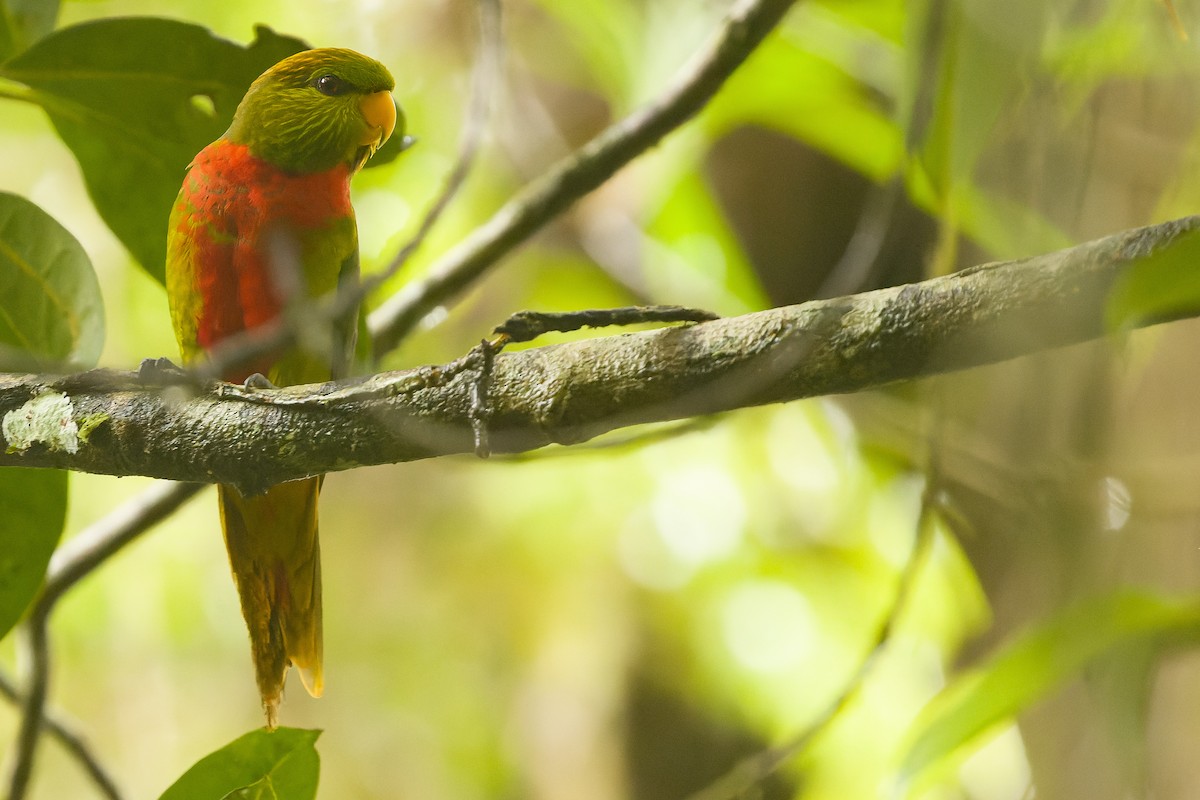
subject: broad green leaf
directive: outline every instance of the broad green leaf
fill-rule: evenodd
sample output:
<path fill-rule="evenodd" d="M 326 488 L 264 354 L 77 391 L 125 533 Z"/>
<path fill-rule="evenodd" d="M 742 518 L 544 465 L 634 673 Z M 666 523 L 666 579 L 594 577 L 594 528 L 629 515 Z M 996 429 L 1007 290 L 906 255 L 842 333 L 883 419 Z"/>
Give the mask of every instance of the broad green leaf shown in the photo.
<path fill-rule="evenodd" d="M 0 67 L 0 76 L 28 85 L 80 163 L 88 190 L 102 218 L 151 276 L 163 281 L 167 219 L 186 167 L 196 153 L 226 130 L 236 107 L 252 80 L 277 61 L 306 47 L 302 41 L 258 27 L 255 41 L 246 47 L 219 38 L 203 27 L 171 20 L 151 18 L 118 18 L 88 22 L 56 31 Z"/>
<path fill-rule="evenodd" d="M 41 586 L 50 557 L 59 539 L 65 520 L 67 497 L 67 472 L 8 467 L 0 470 L 0 557 L 0 638 L 7 634 L 21 617 Z"/>
<path fill-rule="evenodd" d="M 287 728 L 280 728 L 274 731 L 262 729 L 246 734 L 200 760 L 162 794 L 160 800 L 245 800 L 263 798 L 295 800 L 312 800 L 316 795 L 319 773 L 319 757 L 314 745 L 321 731 Z"/>
<path fill-rule="evenodd" d="M 1200 309 L 1200 271 L 1195 267 L 1200 261 L 1200 229 L 1191 229 L 1180 233 L 1167 245 L 1149 253 L 1132 264 L 1118 279 L 1112 289 L 1106 309 L 1106 323 L 1110 330 L 1118 330 L 1132 324 L 1153 320 L 1167 320 L 1193 314 Z"/>
<path fill-rule="evenodd" d="M 1023 634 L 983 666 L 959 676 L 930 703 L 914 725 L 910 746 L 902 762 L 901 777 L 908 790 L 915 789 L 941 766 L 978 738 L 1041 700 L 1057 686 L 1100 657 L 1138 643 L 1159 646 L 1179 638 L 1200 636 L 1200 602 L 1185 603 L 1148 594 L 1124 593 L 1105 596 L 1068 609 Z"/>
<path fill-rule="evenodd" d="M 78 368 L 91 368 L 98 359 L 104 340 L 104 315 L 99 286 L 89 258 L 75 238 L 56 221 L 34 204 L 18 196 L 0 192 L 0 368 L 12 370 L 46 367 L 67 362 Z"/>

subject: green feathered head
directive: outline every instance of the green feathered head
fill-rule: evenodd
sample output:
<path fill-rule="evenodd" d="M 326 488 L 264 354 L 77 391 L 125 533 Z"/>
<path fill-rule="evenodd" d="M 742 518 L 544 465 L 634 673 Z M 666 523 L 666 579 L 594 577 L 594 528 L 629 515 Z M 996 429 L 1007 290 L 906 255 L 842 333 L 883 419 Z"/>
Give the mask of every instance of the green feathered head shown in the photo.
<path fill-rule="evenodd" d="M 321 172 L 345 163 L 355 172 L 393 133 L 404 136 L 404 118 L 391 95 L 395 80 L 380 62 L 348 49 L 328 48 L 303 51 L 279 62 L 255 80 L 240 103 L 225 138 L 237 144 L 246 144 L 254 155 L 289 172 L 304 173 Z"/>

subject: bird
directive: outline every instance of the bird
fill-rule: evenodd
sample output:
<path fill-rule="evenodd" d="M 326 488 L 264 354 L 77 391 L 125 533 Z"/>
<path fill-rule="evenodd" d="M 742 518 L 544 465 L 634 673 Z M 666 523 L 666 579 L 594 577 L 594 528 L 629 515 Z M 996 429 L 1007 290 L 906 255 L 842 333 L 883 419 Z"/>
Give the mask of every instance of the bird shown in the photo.
<path fill-rule="evenodd" d="M 347 48 L 321 48 L 302 51 L 279 61 L 254 80 L 236 109 L 229 129 L 192 159 L 170 214 L 165 282 L 173 327 L 185 365 L 201 362 L 224 340 L 283 319 L 306 317 L 288 311 L 358 284 L 359 267 L 357 227 L 350 195 L 350 179 L 394 133 L 404 137 L 405 118 L 393 96 L 395 81 L 383 63 Z M 249 635 L 257 684 L 268 729 L 276 729 L 288 668 L 296 666 L 305 689 L 316 698 L 323 692 L 322 594 L 317 509 L 323 475 L 274 485 L 261 494 L 245 495 L 232 485 L 217 485 L 220 518 L 232 572 Z M 357 328 L 357 309 L 351 309 L 319 331 L 297 331 L 297 345 L 258 356 L 221 374 L 223 380 L 280 386 L 328 381 L 346 375 L 352 357 Z"/>

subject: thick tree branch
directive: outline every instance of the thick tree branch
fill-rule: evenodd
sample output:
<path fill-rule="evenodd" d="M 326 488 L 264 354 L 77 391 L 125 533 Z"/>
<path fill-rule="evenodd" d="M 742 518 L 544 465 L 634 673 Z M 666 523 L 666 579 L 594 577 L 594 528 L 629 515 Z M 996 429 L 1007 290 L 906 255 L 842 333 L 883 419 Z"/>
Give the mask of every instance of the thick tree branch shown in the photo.
<path fill-rule="evenodd" d="M 1146 258 L 1163 252 L 1184 233 L 1200 230 L 1200 217 L 1188 217 L 1021 261 L 990 264 L 929 281 L 677 328 L 599 338 L 502 355 L 496 359 L 491 391 L 490 441 L 495 452 L 519 452 L 554 443 L 574 444 L 623 426 L 676 419 L 813 396 L 852 392 L 1005 360 L 1106 335 L 1105 316 L 1113 286 Z M 0 409 L 8 446 L 0 464 L 55 467 L 119 475 L 138 474 L 188 481 L 233 483 L 248 491 L 306 475 L 471 451 L 473 444 L 469 415 L 472 374 L 463 371 L 442 382 L 435 367 L 376 375 L 362 380 L 261 391 L 221 383 L 206 391 L 144 386 L 132 373 L 96 372 L 61 379 L 32 375 L 0 375 Z M 1195 310 L 1180 308 L 1172 317 L 1194 315 Z M 1192 268 L 1185 257 L 1178 268 Z"/>

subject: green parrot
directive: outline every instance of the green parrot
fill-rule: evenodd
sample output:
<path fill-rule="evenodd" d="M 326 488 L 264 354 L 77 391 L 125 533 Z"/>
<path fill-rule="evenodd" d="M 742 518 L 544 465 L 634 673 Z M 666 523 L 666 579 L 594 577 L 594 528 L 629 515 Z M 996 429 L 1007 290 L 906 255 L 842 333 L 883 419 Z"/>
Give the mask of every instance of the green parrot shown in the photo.
<path fill-rule="evenodd" d="M 312 49 L 282 60 L 255 80 L 237 108 L 230 129 L 193 159 L 170 215 L 166 283 L 172 321 L 185 363 L 197 361 L 226 337 L 257 328 L 284 314 L 291 302 L 322 297 L 357 283 L 359 270 L 356 222 L 350 200 L 349 180 L 398 127 L 402 137 L 404 123 L 392 96 L 394 79 L 380 62 L 348 49 Z M 322 693 L 322 612 L 317 505 L 322 476 L 276 485 L 260 496 L 243 496 L 234 486 L 218 486 L 220 515 L 231 566 L 250 637 L 257 681 L 269 729 L 275 727 L 288 667 L 296 665 L 306 690 L 315 697 Z M 301 336 L 302 346 L 262 356 L 222 377 L 238 383 L 258 372 L 277 385 L 322 382 L 345 374 L 353 350 L 357 319 L 355 310 L 326 330 Z"/>

